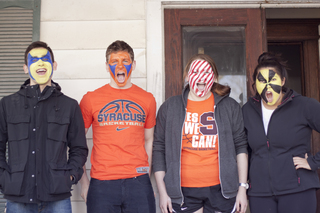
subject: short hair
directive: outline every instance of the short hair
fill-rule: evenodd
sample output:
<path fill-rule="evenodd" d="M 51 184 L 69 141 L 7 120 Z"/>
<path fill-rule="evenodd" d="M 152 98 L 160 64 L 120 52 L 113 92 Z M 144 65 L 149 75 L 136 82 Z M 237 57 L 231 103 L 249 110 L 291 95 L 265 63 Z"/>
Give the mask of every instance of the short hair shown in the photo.
<path fill-rule="evenodd" d="M 129 46 L 126 42 L 119 40 L 116 41 L 109 45 L 106 51 L 106 59 L 107 63 L 109 61 L 109 57 L 111 53 L 115 53 L 119 51 L 124 51 L 128 52 L 133 63 L 134 59 L 134 54 L 133 50 L 130 45 Z"/>
<path fill-rule="evenodd" d="M 52 49 L 47 45 L 47 43 L 40 41 L 36 41 L 32 43 L 27 47 L 27 48 L 25 52 L 24 61 L 25 61 L 25 65 L 29 65 L 27 63 L 28 54 L 32 49 L 39 48 L 43 48 L 47 49 L 50 53 L 52 61 L 53 63 L 54 61 L 54 57 Z"/>

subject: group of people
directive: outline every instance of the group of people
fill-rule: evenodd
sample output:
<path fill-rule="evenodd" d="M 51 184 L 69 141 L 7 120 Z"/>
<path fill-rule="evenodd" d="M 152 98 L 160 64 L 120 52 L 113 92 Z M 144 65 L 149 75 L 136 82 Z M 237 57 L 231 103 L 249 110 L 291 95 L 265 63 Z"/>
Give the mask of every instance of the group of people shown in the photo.
<path fill-rule="evenodd" d="M 149 178 L 153 171 L 159 193 L 159 205 L 162 213 L 245 213 L 249 204 L 251 213 L 316 213 L 316 190 L 320 187 L 317 170 L 320 165 L 320 152 L 312 156 L 310 145 L 312 130 L 320 131 L 320 102 L 303 96 L 284 86 L 288 77 L 286 62 L 278 55 L 266 52 L 260 56 L 252 77 L 254 82 L 253 87 L 257 94 L 242 107 L 229 96 L 231 88 L 218 83 L 218 72 L 214 60 L 206 54 L 198 54 L 190 58 L 183 72 L 184 88 L 181 95 L 168 98 L 156 113 L 156 102 L 152 94 L 143 90 L 131 82 L 131 75 L 136 65 L 133 49 L 125 42 L 117 40 L 108 46 L 106 53 L 106 70 L 111 74 L 110 83 L 84 95 L 80 103 L 64 95 L 59 85 L 52 80 L 52 75 L 57 66 L 52 50 L 46 43 L 40 41 L 34 42 L 26 48 L 24 71 L 29 77 L 17 92 L 0 100 L 0 189 L 7 201 L 7 213 L 71 213 L 71 186 L 80 182 L 82 198 L 86 201 L 87 213 L 156 213 L 155 195 Z M 90 178 L 85 174 L 88 149 L 85 135 L 92 126 L 93 138 Z"/>

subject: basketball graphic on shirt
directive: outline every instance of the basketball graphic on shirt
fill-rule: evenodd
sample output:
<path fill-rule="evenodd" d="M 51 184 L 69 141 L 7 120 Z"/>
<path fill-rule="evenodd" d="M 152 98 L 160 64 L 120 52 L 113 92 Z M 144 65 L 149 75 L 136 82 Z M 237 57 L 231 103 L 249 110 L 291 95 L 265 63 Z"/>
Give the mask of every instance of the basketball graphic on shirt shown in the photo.
<path fill-rule="evenodd" d="M 143 126 L 145 122 L 146 116 L 145 112 L 141 106 L 134 102 L 129 100 L 124 100 L 120 99 L 107 103 L 99 112 L 98 117 L 98 121 L 100 124 L 100 126 L 107 125 L 118 125 Z"/>

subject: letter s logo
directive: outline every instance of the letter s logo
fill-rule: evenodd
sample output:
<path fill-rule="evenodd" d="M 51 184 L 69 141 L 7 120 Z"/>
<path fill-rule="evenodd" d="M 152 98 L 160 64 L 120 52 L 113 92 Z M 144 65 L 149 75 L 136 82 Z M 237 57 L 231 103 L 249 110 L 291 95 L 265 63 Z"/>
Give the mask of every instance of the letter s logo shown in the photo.
<path fill-rule="evenodd" d="M 204 126 L 199 127 L 199 131 L 204 135 L 216 135 L 217 133 L 217 128 L 216 123 L 214 119 L 214 113 L 212 112 L 206 112 L 208 113 L 203 113 L 200 117 L 200 123 Z M 209 127 L 210 125 L 210 129 Z M 210 118 L 212 119 L 209 119 Z"/>

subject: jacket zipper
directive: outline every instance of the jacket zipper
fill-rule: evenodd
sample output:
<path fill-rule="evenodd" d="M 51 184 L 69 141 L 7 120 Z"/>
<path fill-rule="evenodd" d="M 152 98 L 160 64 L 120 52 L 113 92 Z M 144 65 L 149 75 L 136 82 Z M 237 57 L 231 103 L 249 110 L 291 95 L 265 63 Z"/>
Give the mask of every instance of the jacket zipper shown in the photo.
<path fill-rule="evenodd" d="M 180 191 L 182 199 L 181 203 L 181 207 L 184 203 L 184 198 L 181 187 L 181 158 L 182 146 L 183 130 L 186 116 L 187 108 L 185 108 L 185 110 L 183 122 L 181 132 L 181 138 L 180 151 L 179 149 L 180 155 L 180 166 L 179 170 L 180 186 Z"/>
<path fill-rule="evenodd" d="M 269 139 L 267 136 L 267 142 L 268 156 L 268 168 L 269 178 L 270 186 L 272 193 L 273 195 L 274 193 L 273 187 L 272 183 L 271 174 L 270 166 L 271 168 L 270 163 L 270 146 Z"/>
<path fill-rule="evenodd" d="M 220 157 L 220 142 L 219 133 L 218 122 L 216 122 L 216 126 L 218 135 L 218 154 L 219 170 L 219 178 L 220 182 L 221 192 L 224 198 L 229 199 L 229 197 L 225 196 L 223 189 L 223 187 L 221 179 L 221 172 Z M 215 118 L 214 118 L 216 121 L 216 111 L 217 105 L 214 105 L 214 114 Z"/>

